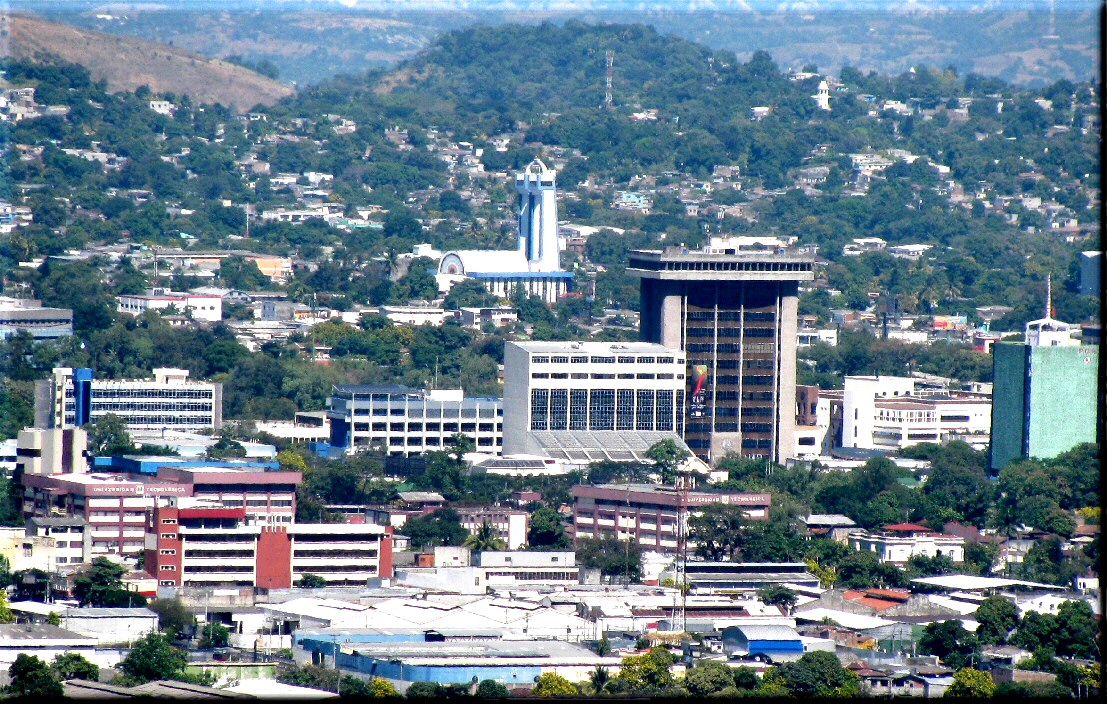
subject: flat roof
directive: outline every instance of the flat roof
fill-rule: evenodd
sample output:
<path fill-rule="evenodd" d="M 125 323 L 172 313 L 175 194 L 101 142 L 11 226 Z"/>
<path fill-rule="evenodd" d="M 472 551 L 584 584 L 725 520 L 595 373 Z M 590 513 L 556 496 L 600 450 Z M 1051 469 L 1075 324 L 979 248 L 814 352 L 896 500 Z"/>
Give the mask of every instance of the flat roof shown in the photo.
<path fill-rule="evenodd" d="M 510 341 L 506 344 L 516 346 L 531 353 L 571 354 L 576 353 L 601 353 L 605 355 L 630 354 L 651 354 L 684 355 L 680 350 L 672 349 L 660 344 L 643 342 L 553 341 Z"/>
<path fill-rule="evenodd" d="M 1022 580 L 957 574 L 932 577 L 915 578 L 910 581 L 928 585 L 962 591 L 1001 588 L 1011 586 L 1023 586 L 1035 588 L 1057 590 L 1063 590 L 1067 587 Z"/>

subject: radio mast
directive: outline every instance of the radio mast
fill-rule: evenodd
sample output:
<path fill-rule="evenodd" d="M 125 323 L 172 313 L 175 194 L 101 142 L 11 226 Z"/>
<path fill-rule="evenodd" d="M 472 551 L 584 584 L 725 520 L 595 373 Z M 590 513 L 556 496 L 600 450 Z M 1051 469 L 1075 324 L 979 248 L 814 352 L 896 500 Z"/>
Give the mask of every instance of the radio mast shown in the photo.
<path fill-rule="evenodd" d="M 615 53 L 613 49 L 606 52 L 606 75 L 605 88 L 604 107 L 607 109 L 613 109 L 613 65 Z"/>

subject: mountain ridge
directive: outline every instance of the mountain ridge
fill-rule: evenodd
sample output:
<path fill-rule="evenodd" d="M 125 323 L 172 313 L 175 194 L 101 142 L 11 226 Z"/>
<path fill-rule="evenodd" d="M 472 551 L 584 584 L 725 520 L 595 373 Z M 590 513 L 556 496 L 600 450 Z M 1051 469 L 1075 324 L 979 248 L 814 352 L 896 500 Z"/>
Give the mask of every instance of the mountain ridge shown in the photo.
<path fill-rule="evenodd" d="M 158 94 L 189 95 L 194 102 L 233 105 L 244 110 L 259 104 L 269 105 L 293 93 L 292 88 L 241 66 L 189 52 L 176 47 L 146 40 L 84 29 L 23 14 L 0 15 L 0 27 L 7 35 L 1 52 L 6 57 L 34 60 L 59 60 L 86 66 L 95 80 L 105 80 L 110 91 L 132 91 L 144 84 Z"/>

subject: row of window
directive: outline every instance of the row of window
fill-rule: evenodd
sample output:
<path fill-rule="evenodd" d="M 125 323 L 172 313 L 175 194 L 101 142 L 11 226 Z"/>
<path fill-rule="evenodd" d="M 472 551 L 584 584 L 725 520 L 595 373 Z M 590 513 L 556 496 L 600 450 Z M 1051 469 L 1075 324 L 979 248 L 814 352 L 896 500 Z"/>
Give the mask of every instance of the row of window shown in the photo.
<path fill-rule="evenodd" d="M 532 364 L 541 364 L 552 363 L 556 364 L 575 363 L 606 364 L 635 364 L 671 364 L 675 362 L 684 363 L 683 359 L 678 360 L 670 356 L 642 356 L 638 357 L 630 356 L 591 356 L 580 355 L 576 356 L 534 356 L 530 359 Z"/>
<path fill-rule="evenodd" d="M 736 311 L 724 310 L 720 311 L 710 310 L 701 310 L 699 311 L 688 311 L 686 315 L 687 320 L 706 321 L 716 320 L 721 321 L 743 321 L 774 322 L 776 318 L 775 311 Z"/>
<path fill-rule="evenodd" d="M 457 418 L 465 419 L 502 417 L 503 413 L 502 407 L 490 408 L 475 409 L 425 409 L 416 406 L 366 407 L 360 405 L 352 411 L 354 416 L 370 416 L 381 417 L 388 416 L 412 418 L 448 418 L 452 419 Z M 339 411 L 347 414 L 347 411 Z"/>
<path fill-rule="evenodd" d="M 91 389 L 91 396 L 95 399 L 126 399 L 130 398 L 151 399 L 213 399 L 213 392 L 212 388 L 201 389 L 177 388 L 166 389 L 148 388 L 105 388 L 97 387 Z M 69 399 L 74 397 L 74 390 L 72 386 L 67 385 L 65 389 L 65 398 Z"/>
<path fill-rule="evenodd" d="M 459 424 L 455 423 L 442 424 L 438 423 L 399 423 L 354 423 L 354 430 L 358 432 L 384 432 L 388 431 L 395 432 L 442 432 L 451 433 L 462 432 L 469 433 L 478 432 L 502 432 L 503 423 L 482 423 L 478 424 L 468 423 Z"/>
<path fill-rule="evenodd" d="M 534 372 L 530 375 L 532 379 L 620 379 L 675 379 L 684 379 L 684 374 L 660 373 L 621 373 L 617 374 L 611 373 L 556 373 Z"/>
<path fill-rule="evenodd" d="M 664 390 L 602 389 L 532 389 L 530 426 L 533 431 L 582 430 L 648 430 L 673 431 L 679 422 L 676 408 L 683 408 L 683 391 Z"/>
<path fill-rule="evenodd" d="M 721 327 L 713 328 L 695 327 L 687 329 L 686 334 L 687 338 L 712 338 L 716 337 L 720 339 L 761 338 L 775 337 L 775 328 L 745 327 Z"/>
<path fill-rule="evenodd" d="M 149 411 L 196 412 L 212 413 L 213 403 L 151 402 L 96 402 L 91 403 L 91 411 L 105 413 Z"/>

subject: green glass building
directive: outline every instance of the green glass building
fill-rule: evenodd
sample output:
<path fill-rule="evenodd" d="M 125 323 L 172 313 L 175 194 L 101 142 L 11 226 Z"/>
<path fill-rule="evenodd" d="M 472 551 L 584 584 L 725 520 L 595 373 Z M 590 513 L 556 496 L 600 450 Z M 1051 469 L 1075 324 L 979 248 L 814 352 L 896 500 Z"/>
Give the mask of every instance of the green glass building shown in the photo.
<path fill-rule="evenodd" d="M 1097 442 L 1099 348 L 1094 346 L 1068 345 L 1043 346 L 1031 344 L 998 342 L 993 347 L 994 375 L 990 467 L 997 471 L 1019 457 L 1052 458 L 1083 442 Z"/>

